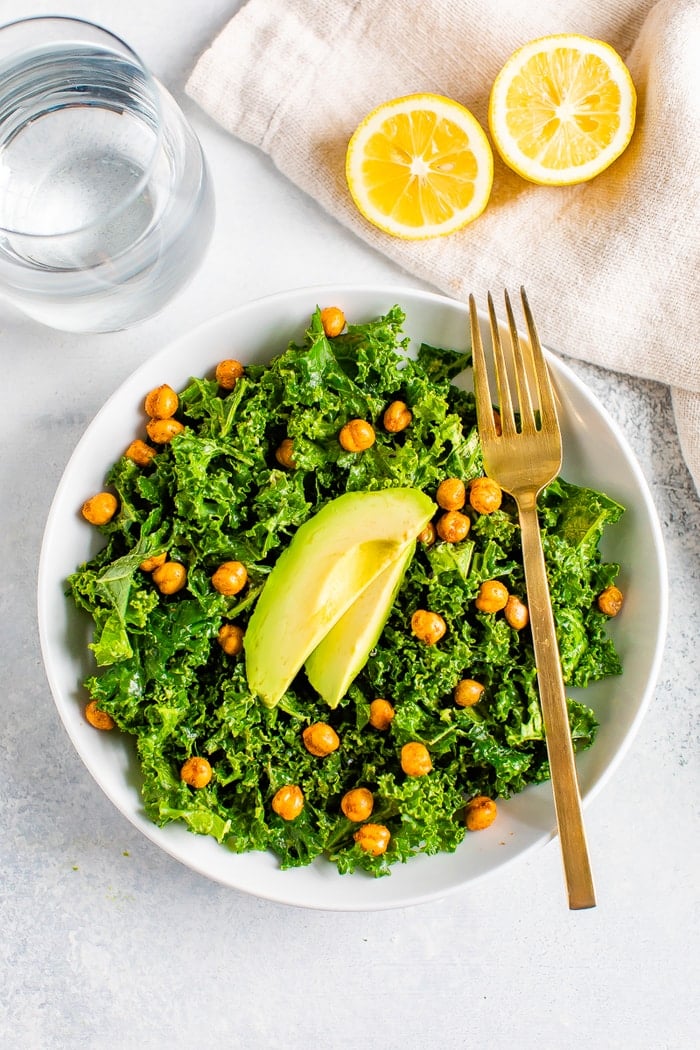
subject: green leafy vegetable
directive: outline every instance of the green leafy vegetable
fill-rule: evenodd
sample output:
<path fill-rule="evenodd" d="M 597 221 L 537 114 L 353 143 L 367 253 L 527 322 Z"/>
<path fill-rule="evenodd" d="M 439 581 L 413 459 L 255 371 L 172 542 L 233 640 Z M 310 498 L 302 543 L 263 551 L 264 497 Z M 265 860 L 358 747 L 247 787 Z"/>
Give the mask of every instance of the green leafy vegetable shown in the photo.
<path fill-rule="evenodd" d="M 283 867 L 304 865 L 323 854 L 344 873 L 362 868 L 378 876 L 417 853 L 452 852 L 465 836 L 462 808 L 473 795 L 505 798 L 549 776 L 529 628 L 515 632 L 500 614 L 480 614 L 473 605 L 481 581 L 496 578 L 525 598 L 517 516 L 510 500 L 489 516 L 467 510 L 473 524 L 463 542 L 418 545 L 383 633 L 347 694 L 331 712 L 300 672 L 276 708 L 268 709 L 249 692 L 243 654 L 228 656 L 216 639 L 221 626 L 233 622 L 244 630 L 270 570 L 300 525 L 330 500 L 344 492 L 402 487 L 421 489 L 432 498 L 444 477 L 474 478 L 483 472 L 472 396 L 450 382 L 470 361 L 455 351 L 423 346 L 415 360 L 408 356 L 401 309 L 395 306 L 387 315 L 327 340 L 317 309 L 302 345 L 292 344 L 267 366 L 250 366 L 230 393 L 208 378 L 194 378 L 181 393 L 178 417 L 185 427 L 144 469 L 122 457 L 106 478 L 119 498 L 119 513 L 104 527 L 104 549 L 68 579 L 73 600 L 92 617 L 95 670 L 85 685 L 90 695 L 136 743 L 142 775 L 145 812 L 159 825 L 178 820 L 236 852 L 273 849 Z M 541 517 L 566 684 L 579 687 L 622 670 L 595 598 L 615 577 L 619 568 L 602 560 L 598 542 L 623 511 L 610 497 L 557 480 L 541 496 Z M 371 821 L 386 824 L 392 835 L 387 853 L 376 858 L 361 850 L 339 805 L 344 792 L 358 786 L 370 788 L 376 801 Z M 187 586 L 175 595 L 163 596 L 139 564 L 162 550 L 187 568 Z M 215 568 L 227 560 L 241 560 L 249 571 L 247 588 L 231 598 L 220 594 L 210 584 Z M 411 616 L 418 607 L 440 612 L 448 632 L 436 646 L 425 646 L 410 633 Z M 308 753 L 301 732 L 315 721 L 330 722 L 341 740 L 339 749 L 321 760 Z M 361 455 L 345 452 L 336 436 L 351 417 L 373 423 L 377 441 Z M 421 778 L 408 778 L 399 765 L 400 748 L 411 740 L 427 745 L 434 769 Z M 590 707 L 569 701 L 574 746 L 587 748 L 594 740 L 598 721 Z M 306 805 L 295 821 L 284 821 L 270 806 L 276 790 L 290 783 L 302 788 Z M 180 779 L 180 767 L 192 755 L 207 757 L 214 773 L 208 786 L 195 791 Z M 382 429 L 382 412 L 396 398 L 408 403 L 413 423 L 398 435 Z M 453 702 L 454 686 L 468 676 L 486 687 L 477 706 L 462 709 Z M 390 700 L 397 712 L 389 728 L 380 732 L 369 723 L 370 702 L 379 696 Z M 274 455 L 283 438 L 292 438 L 295 469 L 284 469 Z"/>

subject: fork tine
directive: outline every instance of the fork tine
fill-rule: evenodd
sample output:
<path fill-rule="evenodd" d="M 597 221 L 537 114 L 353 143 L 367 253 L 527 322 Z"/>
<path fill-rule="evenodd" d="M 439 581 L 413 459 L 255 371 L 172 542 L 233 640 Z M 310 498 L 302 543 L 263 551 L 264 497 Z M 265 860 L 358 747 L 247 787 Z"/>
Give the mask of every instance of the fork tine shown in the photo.
<path fill-rule="evenodd" d="M 471 293 L 469 299 L 472 351 L 473 376 L 479 429 L 483 439 L 488 440 L 496 437 L 495 423 L 492 411 L 488 411 L 486 406 L 492 406 L 492 401 L 477 309 L 474 297 Z"/>
<path fill-rule="evenodd" d="M 516 432 L 513 404 L 508 379 L 507 367 L 501 341 L 499 328 L 492 297 L 490 291 L 487 296 L 492 341 L 501 425 L 503 437 L 512 437 Z"/>
<path fill-rule="evenodd" d="M 532 392 L 524 357 L 526 350 L 520 339 L 508 291 L 504 289 L 504 296 L 510 333 L 511 353 L 514 367 L 520 417 L 521 431 L 529 435 L 535 432 L 536 426 Z"/>
<path fill-rule="evenodd" d="M 524 287 L 521 286 L 520 292 L 532 353 L 532 359 L 538 386 L 541 420 L 543 427 L 558 426 L 558 419 L 555 400 L 549 370 L 546 363 L 537 331 Z"/>

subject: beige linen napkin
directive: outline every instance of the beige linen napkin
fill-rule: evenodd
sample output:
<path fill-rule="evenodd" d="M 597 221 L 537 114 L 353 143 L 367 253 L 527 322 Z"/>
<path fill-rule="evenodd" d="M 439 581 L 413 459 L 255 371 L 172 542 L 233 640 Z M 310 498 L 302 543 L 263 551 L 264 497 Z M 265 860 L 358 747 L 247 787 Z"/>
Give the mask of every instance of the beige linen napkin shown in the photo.
<path fill-rule="evenodd" d="M 367 242 L 447 294 L 462 299 L 471 291 L 483 303 L 487 289 L 527 287 L 543 340 L 563 354 L 670 385 L 682 450 L 700 491 L 700 251 L 699 247 L 700 177 L 700 0 L 540 0 L 537 4 L 505 0 L 248 0 L 198 61 L 186 91 L 222 126 L 269 154 L 279 169 Z M 443 93 L 469 106 L 485 128 L 488 98 L 493 79 L 509 55 L 527 40 L 554 32 L 577 32 L 609 41 L 626 59 L 639 94 L 637 126 L 630 148 L 612 167 L 591 182 L 568 188 L 536 187 L 519 178 L 496 158 L 494 189 L 487 211 L 471 225 L 449 237 L 421 242 L 401 242 L 373 228 L 355 210 L 344 179 L 344 151 L 352 131 L 370 109 L 389 98 L 420 91 Z"/>

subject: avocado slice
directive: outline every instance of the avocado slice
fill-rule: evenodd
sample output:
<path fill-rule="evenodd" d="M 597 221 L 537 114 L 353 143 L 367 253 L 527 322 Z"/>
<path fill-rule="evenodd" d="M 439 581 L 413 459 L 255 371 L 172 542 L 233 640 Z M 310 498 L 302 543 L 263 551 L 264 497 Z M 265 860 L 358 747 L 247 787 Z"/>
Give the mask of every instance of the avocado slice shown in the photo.
<path fill-rule="evenodd" d="M 309 656 L 305 665 L 306 673 L 311 684 L 331 708 L 335 708 L 367 661 L 383 630 L 411 559 L 415 551 L 415 541 L 411 541 L 391 564 L 384 569 L 365 589 L 325 636 Z"/>
<path fill-rule="evenodd" d="M 280 555 L 261 592 L 248 625 L 244 640 L 247 678 L 250 689 L 270 708 L 276 705 L 310 654 L 359 596 L 414 540 L 433 515 L 436 508 L 432 500 L 416 488 L 347 493 L 331 501 L 298 529 L 287 548 Z"/>

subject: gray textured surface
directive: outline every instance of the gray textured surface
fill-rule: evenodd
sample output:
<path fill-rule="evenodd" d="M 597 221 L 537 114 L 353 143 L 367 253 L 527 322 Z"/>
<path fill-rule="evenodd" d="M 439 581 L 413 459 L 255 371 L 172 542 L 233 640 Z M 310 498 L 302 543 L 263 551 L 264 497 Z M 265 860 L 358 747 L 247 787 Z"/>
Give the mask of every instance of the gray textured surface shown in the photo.
<path fill-rule="evenodd" d="M 210 883 L 161 853 L 118 813 L 87 774 L 59 722 L 42 669 L 35 615 L 35 582 L 42 530 L 54 490 L 78 437 L 107 396 L 150 353 L 198 321 L 259 295 L 302 284 L 375 279 L 417 285 L 350 236 L 277 175 L 263 158 L 241 146 L 193 114 L 213 168 L 219 212 L 216 236 L 203 270 L 170 312 L 130 333 L 98 337 L 52 334 L 0 304 L 0 369 L 3 389 L 0 526 L 3 697 L 0 742 L 0 1045 L 22 1048 L 182 1048 L 198 1044 L 248 1048 L 342 1048 L 363 1045 L 392 1048 L 553 1047 L 676 1050 L 697 1045 L 698 876 L 698 682 L 700 678 L 700 503 L 681 462 L 666 389 L 574 363 L 574 371 L 613 409 L 652 488 L 667 545 L 671 591 L 670 630 L 657 691 L 632 748 L 614 777 L 586 811 L 599 897 L 597 910 L 572 916 L 564 907 L 556 842 L 475 888 L 421 907 L 370 915 L 309 912 L 263 902 Z M 61 11 L 89 14 L 123 33 L 167 82 L 177 88 L 194 53 L 237 4 L 214 0 L 183 3 L 192 27 L 184 34 L 167 1 L 106 3 L 64 2 Z M 47 3 L 3 0 L 3 17 L 49 9 Z"/>

